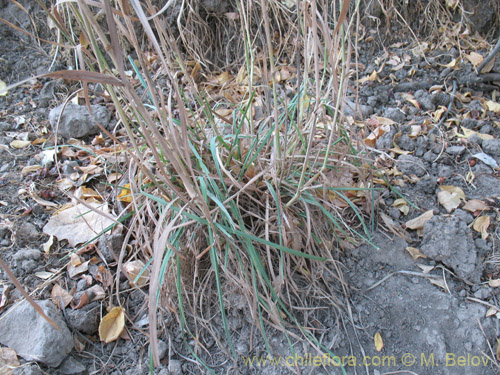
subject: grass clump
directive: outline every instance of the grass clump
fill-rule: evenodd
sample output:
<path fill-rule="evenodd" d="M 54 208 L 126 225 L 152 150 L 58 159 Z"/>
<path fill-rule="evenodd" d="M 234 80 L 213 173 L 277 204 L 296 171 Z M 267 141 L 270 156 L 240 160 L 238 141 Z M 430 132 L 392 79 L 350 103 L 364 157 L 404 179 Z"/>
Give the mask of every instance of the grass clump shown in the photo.
<path fill-rule="evenodd" d="M 269 327 L 280 330 L 289 338 L 303 338 L 322 351 L 326 351 L 307 312 L 312 307 L 323 306 L 337 309 L 342 306 L 345 287 L 337 260 L 337 248 L 351 246 L 369 234 L 364 218 L 372 209 L 369 168 L 349 130 L 343 126 L 342 103 L 350 70 L 350 35 L 359 3 L 345 1 L 342 9 L 325 1 L 300 2 L 265 0 L 234 3 L 234 12 L 225 20 L 238 34 L 241 49 L 234 49 L 230 64 L 212 73 L 208 62 L 189 60 L 189 56 L 199 56 L 200 40 L 191 32 L 192 46 L 180 21 L 175 34 L 161 12 L 148 1 L 120 0 L 112 4 L 80 1 L 59 4 L 57 24 L 74 45 L 79 68 L 119 78 L 121 85 L 104 84 L 108 96 L 115 106 L 120 128 L 125 132 L 129 170 L 126 178 L 131 198 L 128 210 L 134 214 L 128 225 L 129 236 L 135 238 L 135 254 L 144 260 L 150 274 L 149 291 L 149 325 L 153 364 L 158 365 L 156 346 L 161 324 L 157 321 L 158 310 L 174 312 L 192 356 L 201 361 L 199 353 L 206 351 L 204 339 L 208 333 L 230 357 L 237 358 L 233 343 L 236 332 L 230 328 L 227 317 L 233 307 L 235 293 L 245 302 L 251 319 L 259 328 L 268 352 L 273 351 L 265 333 Z M 220 317 L 222 332 L 212 322 L 214 316 Z M 190 15 L 180 13 L 179 20 Z M 108 134 L 118 142 L 118 135 Z M 352 16 L 347 17 L 350 3 Z"/>

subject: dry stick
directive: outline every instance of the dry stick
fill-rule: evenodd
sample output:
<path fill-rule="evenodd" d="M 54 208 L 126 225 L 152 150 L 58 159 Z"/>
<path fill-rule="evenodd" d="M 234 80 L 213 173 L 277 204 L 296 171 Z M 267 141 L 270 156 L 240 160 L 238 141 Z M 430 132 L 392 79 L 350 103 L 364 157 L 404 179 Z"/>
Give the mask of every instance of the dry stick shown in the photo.
<path fill-rule="evenodd" d="M 480 74 L 482 70 L 493 58 L 500 50 L 500 36 L 495 46 L 488 56 L 487 56 L 479 66 L 477 69 L 477 73 Z"/>
<path fill-rule="evenodd" d="M 24 289 L 23 287 L 12 272 L 7 264 L 0 257 L 0 265 L 5 271 L 7 275 L 19 291 L 23 296 L 33 307 L 42 317 L 56 329 L 60 331 L 60 327 L 50 318 L 49 318 L 41 308 L 31 297 Z"/>

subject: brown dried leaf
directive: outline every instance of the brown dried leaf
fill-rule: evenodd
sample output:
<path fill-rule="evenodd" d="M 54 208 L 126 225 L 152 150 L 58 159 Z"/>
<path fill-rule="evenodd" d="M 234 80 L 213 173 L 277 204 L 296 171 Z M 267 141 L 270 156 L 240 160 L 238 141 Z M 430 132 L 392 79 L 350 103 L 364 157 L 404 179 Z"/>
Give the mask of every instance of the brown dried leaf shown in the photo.
<path fill-rule="evenodd" d="M 487 204 L 480 200 L 476 199 L 472 199 L 472 200 L 467 201 L 465 205 L 464 204 L 463 209 L 468 211 L 471 212 L 487 210 L 491 209 L 490 208 Z"/>
<path fill-rule="evenodd" d="M 89 261 L 88 261 L 86 262 L 85 262 L 76 267 L 70 264 L 68 265 L 67 270 L 68 274 L 70 278 L 73 278 L 78 275 L 88 271 L 88 267 Z"/>
<path fill-rule="evenodd" d="M 129 278 L 131 285 L 136 287 L 141 288 L 145 286 L 149 280 L 150 273 L 148 268 L 144 269 L 145 267 L 144 263 L 139 260 L 128 262 L 123 265 L 123 269 Z M 144 270 L 144 272 L 140 273 Z"/>
<path fill-rule="evenodd" d="M 67 239 L 71 247 L 76 247 L 79 243 L 84 243 L 93 239 L 106 228 L 115 222 L 109 217 L 113 217 L 109 212 L 107 204 L 102 204 L 90 202 L 86 204 L 88 205 L 98 212 L 94 211 L 81 204 L 59 211 L 53 215 L 43 229 L 44 233 L 55 236 L 60 240 Z M 103 213 L 102 216 L 98 211 Z"/>
<path fill-rule="evenodd" d="M 458 187 L 452 186 L 442 185 L 444 186 L 440 186 L 441 191 L 437 193 L 439 203 L 449 212 L 450 212 L 457 208 L 460 204 L 463 199 L 465 202 L 465 195 L 462 189 Z"/>
<path fill-rule="evenodd" d="M 487 231 L 490 224 L 491 218 L 488 216 L 481 216 L 477 218 L 476 219 L 473 224 L 473 229 L 480 233 L 481 233 L 481 239 L 486 240 L 488 236 L 489 235 Z"/>
<path fill-rule="evenodd" d="M 67 291 L 57 284 L 55 284 L 51 292 L 51 298 L 53 303 L 60 309 L 62 309 L 66 307 L 70 304 L 73 299 L 73 296 Z"/>
<path fill-rule="evenodd" d="M 125 325 L 125 316 L 123 311 L 121 307 L 114 307 L 109 313 L 105 315 L 99 325 L 99 334 L 100 340 L 106 342 L 104 343 L 109 343 L 118 339 L 118 338 L 124 329 Z"/>
<path fill-rule="evenodd" d="M 421 252 L 421 250 L 417 248 L 413 247 L 406 247 L 406 249 L 410 254 L 414 260 L 417 260 L 419 258 L 427 258 L 427 256 Z"/>
<path fill-rule="evenodd" d="M 413 219 L 406 222 L 405 224 L 406 228 L 415 230 L 422 229 L 423 229 L 425 223 L 433 217 L 433 210 L 429 210 L 423 214 Z"/>

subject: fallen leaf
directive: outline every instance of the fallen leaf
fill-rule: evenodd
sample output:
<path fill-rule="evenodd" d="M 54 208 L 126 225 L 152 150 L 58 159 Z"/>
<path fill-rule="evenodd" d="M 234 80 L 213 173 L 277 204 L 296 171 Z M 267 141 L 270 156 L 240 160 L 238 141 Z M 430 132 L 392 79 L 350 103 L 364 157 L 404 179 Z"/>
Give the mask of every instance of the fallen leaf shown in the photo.
<path fill-rule="evenodd" d="M 417 248 L 413 247 L 406 247 L 406 249 L 410 254 L 414 260 L 417 260 L 419 258 L 427 258 L 427 256 L 421 252 L 421 250 Z"/>
<path fill-rule="evenodd" d="M 476 219 L 473 224 L 473 229 L 480 233 L 481 233 L 481 239 L 486 240 L 488 236 L 489 235 L 487 231 L 490 224 L 491 218 L 488 216 L 481 216 L 477 218 Z"/>
<path fill-rule="evenodd" d="M 496 354 L 496 358 L 499 362 L 500 360 L 500 338 L 497 338 L 497 343 Z"/>
<path fill-rule="evenodd" d="M 412 94 L 406 93 L 401 93 L 401 97 L 407 101 L 415 106 L 416 108 L 421 109 L 420 103 L 418 102 Z"/>
<path fill-rule="evenodd" d="M 415 230 L 423 228 L 425 223 L 433 217 L 433 210 L 429 210 L 423 214 L 413 219 L 406 222 L 405 224 L 406 228 Z"/>
<path fill-rule="evenodd" d="M 29 165 L 31 166 L 26 166 L 21 170 L 21 174 L 24 176 L 30 173 L 36 172 L 37 171 L 43 168 L 42 166 L 38 165 Z"/>
<path fill-rule="evenodd" d="M 88 261 L 76 266 L 74 266 L 71 264 L 68 265 L 67 270 L 68 274 L 70 278 L 73 278 L 78 275 L 88 271 L 88 267 L 89 261 Z"/>
<path fill-rule="evenodd" d="M 435 268 L 435 266 L 419 264 L 416 265 L 421 269 L 424 274 L 427 274 Z"/>
<path fill-rule="evenodd" d="M 474 135 L 475 135 L 479 137 L 484 140 L 489 139 L 494 139 L 493 135 L 488 134 L 480 133 L 470 129 L 460 126 L 461 131 L 462 129 L 463 134 L 458 133 L 456 129 L 454 129 L 455 136 L 459 137 L 460 138 L 467 138 L 467 139 Z"/>
<path fill-rule="evenodd" d="M 123 330 L 125 325 L 125 318 L 124 313 L 121 307 L 114 307 L 109 313 L 104 316 L 99 325 L 99 334 L 100 340 L 106 342 L 104 343 L 109 343 L 116 340 L 119 337 Z"/>
<path fill-rule="evenodd" d="M 81 294 L 79 298 L 77 297 L 74 298 L 71 302 L 71 308 L 74 310 L 80 309 L 87 305 L 90 301 L 90 299 L 87 291 L 86 291 L 82 294 Z"/>
<path fill-rule="evenodd" d="M 117 198 L 118 198 L 118 200 L 123 202 L 130 203 L 132 202 L 132 197 L 131 193 L 130 184 L 125 184 L 121 189 L 121 190 Z"/>
<path fill-rule="evenodd" d="M 384 345 L 382 337 L 380 333 L 378 332 L 377 332 L 374 337 L 374 342 L 376 351 L 380 352 L 383 349 Z"/>
<path fill-rule="evenodd" d="M 54 276 L 54 274 L 53 272 L 41 271 L 35 273 L 35 276 L 43 280 L 47 280 Z"/>
<path fill-rule="evenodd" d="M 43 248 L 45 254 L 49 254 L 49 253 L 54 241 L 54 236 L 51 235 L 48 240 L 48 241 L 42 244 Z"/>
<path fill-rule="evenodd" d="M 441 278 L 437 279 L 430 278 L 432 279 L 429 279 L 430 283 L 441 288 L 446 291 L 447 289 L 445 281 Z"/>
<path fill-rule="evenodd" d="M 463 199 L 465 202 L 465 195 L 462 189 L 458 187 L 446 185 L 440 186 L 441 191 L 437 193 L 439 203 L 449 212 L 450 212 L 457 208 L 460 204 Z"/>
<path fill-rule="evenodd" d="M 131 281 L 131 285 L 136 287 L 141 288 L 145 286 L 149 280 L 150 273 L 148 268 L 146 268 L 143 262 L 139 260 L 128 262 L 123 265 L 123 269 Z"/>
<path fill-rule="evenodd" d="M 0 96 L 4 96 L 8 94 L 8 90 L 6 90 L 7 85 L 6 84 L 3 80 L 0 80 Z"/>
<path fill-rule="evenodd" d="M 488 281 L 488 285 L 491 287 L 496 288 L 500 286 L 500 279 L 491 279 Z"/>
<path fill-rule="evenodd" d="M 495 102 L 491 100 L 489 100 L 485 102 L 486 105 L 488 110 L 496 113 L 500 113 L 500 103 Z"/>
<path fill-rule="evenodd" d="M 485 317 L 491 317 L 495 315 L 499 312 L 499 310 L 493 307 L 490 307 L 487 311 L 485 315 Z"/>
<path fill-rule="evenodd" d="M 55 284 L 51 292 L 51 298 L 53 303 L 60 309 L 62 309 L 69 305 L 70 303 L 73 299 L 73 297 L 69 292 L 62 288 L 59 284 Z"/>
<path fill-rule="evenodd" d="M 461 2 L 458 0 L 446 0 L 446 3 L 447 7 L 452 8 L 450 9 L 455 10 L 459 4 Z"/>
<path fill-rule="evenodd" d="M 30 144 L 31 146 L 31 141 L 25 140 L 13 140 L 10 144 L 10 145 L 12 148 L 21 149 L 28 147 Z"/>
<path fill-rule="evenodd" d="M 87 242 L 95 238 L 107 228 L 115 223 L 110 217 L 115 217 L 109 213 L 108 204 L 101 204 L 92 202 L 87 204 L 95 210 L 92 210 L 81 204 L 60 211 L 53 215 L 43 229 L 43 232 L 49 235 L 54 235 L 60 241 L 64 239 L 68 240 L 70 246 L 75 247 L 79 244 Z M 107 215 L 107 217 L 103 216 L 99 212 Z"/>
<path fill-rule="evenodd" d="M 409 212 L 409 206 L 406 201 L 405 199 L 399 198 L 401 199 L 396 199 L 392 206 L 396 207 L 397 208 L 406 216 Z"/>
<path fill-rule="evenodd" d="M 465 56 L 474 67 L 476 67 L 480 65 L 484 59 L 482 55 L 476 52 L 471 52 L 471 53 Z"/>
<path fill-rule="evenodd" d="M 476 199 L 472 199 L 472 200 L 467 201 L 465 205 L 464 204 L 463 209 L 468 211 L 471 212 L 489 210 L 490 208 L 487 204 L 480 200 Z"/>

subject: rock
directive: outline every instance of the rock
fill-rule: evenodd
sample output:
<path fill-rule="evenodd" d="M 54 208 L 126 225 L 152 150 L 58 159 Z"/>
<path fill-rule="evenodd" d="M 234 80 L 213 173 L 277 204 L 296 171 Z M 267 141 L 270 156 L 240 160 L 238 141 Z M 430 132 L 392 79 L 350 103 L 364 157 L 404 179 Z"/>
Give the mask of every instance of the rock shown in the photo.
<path fill-rule="evenodd" d="M 55 367 L 59 366 L 66 356 L 73 348 L 74 344 L 72 335 L 65 323 L 60 313 L 50 300 L 38 301 L 38 303 L 47 316 L 54 320 L 60 329 L 59 331 L 50 325 L 45 319 L 41 317 L 31 305 L 26 301 L 12 307 L 4 314 L 0 320 L 0 343 L 15 350 L 19 355 L 28 361 L 38 361 L 50 367 Z"/>
<path fill-rule="evenodd" d="M 68 356 L 59 367 L 60 372 L 65 375 L 77 375 L 87 373 L 87 370 L 85 366 L 84 366 L 78 361 L 71 356 Z"/>
<path fill-rule="evenodd" d="M 180 375 L 182 374 L 182 370 L 181 363 L 179 360 L 170 360 L 168 366 L 168 370 L 171 375 Z"/>
<path fill-rule="evenodd" d="M 160 360 L 162 360 L 165 356 L 167 352 L 168 346 L 164 341 L 160 340 L 158 340 L 158 355 Z M 150 352 L 151 348 L 149 346 L 149 354 Z"/>
<path fill-rule="evenodd" d="M 106 128 L 109 128 L 110 124 L 110 115 L 106 108 L 100 105 L 91 105 L 92 115 L 89 112 L 88 107 L 69 103 L 66 106 L 60 120 L 56 133 L 64 138 L 79 138 L 99 133 L 100 129 L 97 125 L 96 121 Z M 49 114 L 49 121 L 55 132 L 58 119 L 64 105 L 61 105 L 52 109 Z"/>
<path fill-rule="evenodd" d="M 430 94 L 427 91 L 423 90 L 417 90 L 414 95 L 420 105 L 422 110 L 427 111 L 431 111 L 435 110 L 435 105 L 432 103 Z"/>
<path fill-rule="evenodd" d="M 384 112 L 384 117 L 388 118 L 398 123 L 402 124 L 405 120 L 406 116 L 404 112 L 403 112 L 398 108 L 386 108 Z"/>
<path fill-rule="evenodd" d="M 426 169 L 423 162 L 418 158 L 411 155 L 401 155 L 397 160 L 397 167 L 400 171 L 406 175 L 415 175 L 421 177 L 426 174 Z"/>
<path fill-rule="evenodd" d="M 39 266 L 39 262 L 38 262 L 41 257 L 41 251 L 34 249 L 21 249 L 16 252 L 13 256 L 13 264 L 16 269 L 18 274 L 21 270 L 25 273 L 30 273 Z"/>
<path fill-rule="evenodd" d="M 43 375 L 42 371 L 41 370 L 35 363 L 31 365 L 28 364 L 14 369 L 13 374 L 16 375 Z"/>
<path fill-rule="evenodd" d="M 200 2 L 203 7 L 209 12 L 219 14 L 221 15 L 226 12 L 230 9 L 230 1 L 226 0 L 201 0 Z"/>
<path fill-rule="evenodd" d="M 396 142 L 401 149 L 407 151 L 414 151 L 416 146 L 415 145 L 415 140 L 409 137 L 408 135 L 404 134 L 398 138 Z"/>
<path fill-rule="evenodd" d="M 466 150 L 465 146 L 451 146 L 447 148 L 446 149 L 446 153 L 453 156 L 458 156 L 462 155 L 465 151 Z"/>
<path fill-rule="evenodd" d="M 105 262 L 115 262 L 115 256 L 117 261 L 123 242 L 123 234 L 109 234 L 111 235 L 106 234 L 99 239 L 98 245 L 98 249 L 104 258 Z"/>
<path fill-rule="evenodd" d="M 92 303 L 87 305 L 80 309 L 67 309 L 66 314 L 68 325 L 72 328 L 82 333 L 86 334 L 91 335 L 95 334 L 98 330 L 99 320 L 99 310 L 96 303 Z"/>
<path fill-rule="evenodd" d="M 28 222 L 23 222 L 17 229 L 15 232 L 16 243 L 22 247 L 28 245 L 37 241 L 39 236 L 39 233 L 36 227 L 32 224 Z"/>
<path fill-rule="evenodd" d="M 376 140 L 376 148 L 380 150 L 385 150 L 393 147 L 393 140 L 395 133 L 396 135 L 396 131 L 397 130 L 393 129 L 389 132 L 384 134 Z"/>
<path fill-rule="evenodd" d="M 486 139 L 482 141 L 482 147 L 484 152 L 491 156 L 496 157 L 500 157 L 500 139 Z"/>
<path fill-rule="evenodd" d="M 366 118 L 373 114 L 374 112 L 372 107 L 367 105 L 359 104 L 356 107 L 356 104 L 346 99 L 344 108 L 344 112 L 345 116 L 351 116 L 357 118 L 355 119 Z"/>
<path fill-rule="evenodd" d="M 55 99 L 55 90 L 57 83 L 57 81 L 53 80 L 51 80 L 44 84 L 44 85 L 40 92 L 39 99 L 39 103 L 38 103 L 40 107 L 45 108 L 49 105 L 50 101 Z"/>
<path fill-rule="evenodd" d="M 420 248 L 425 255 L 437 261 L 440 261 L 449 267 L 460 277 L 478 284 L 481 278 L 482 268 L 472 237 L 470 228 L 468 228 L 466 223 L 456 216 L 447 217 L 439 216 L 435 216 L 425 223 L 423 234 L 423 239 Z"/>

